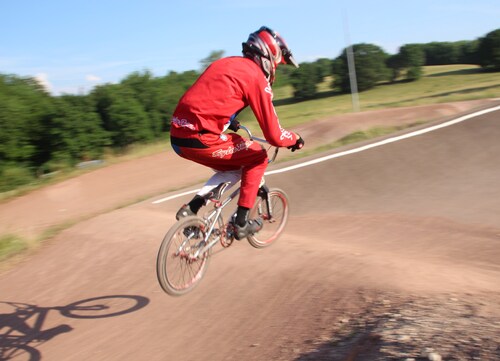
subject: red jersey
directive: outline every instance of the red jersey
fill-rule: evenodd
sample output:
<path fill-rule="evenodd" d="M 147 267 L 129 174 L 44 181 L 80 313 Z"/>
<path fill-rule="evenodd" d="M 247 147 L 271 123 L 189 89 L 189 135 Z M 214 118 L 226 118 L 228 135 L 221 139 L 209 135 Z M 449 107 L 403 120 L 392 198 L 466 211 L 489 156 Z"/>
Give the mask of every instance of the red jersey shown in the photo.
<path fill-rule="evenodd" d="M 297 139 L 294 133 L 286 130 L 281 127 L 272 102 L 273 95 L 271 87 L 260 67 L 253 60 L 243 57 L 229 57 L 214 61 L 181 98 L 174 112 L 171 124 L 171 135 L 180 138 L 190 138 L 202 133 L 221 134 L 227 127 L 231 119 L 247 106 L 251 107 L 267 141 L 274 146 L 285 147 L 294 145 Z"/>

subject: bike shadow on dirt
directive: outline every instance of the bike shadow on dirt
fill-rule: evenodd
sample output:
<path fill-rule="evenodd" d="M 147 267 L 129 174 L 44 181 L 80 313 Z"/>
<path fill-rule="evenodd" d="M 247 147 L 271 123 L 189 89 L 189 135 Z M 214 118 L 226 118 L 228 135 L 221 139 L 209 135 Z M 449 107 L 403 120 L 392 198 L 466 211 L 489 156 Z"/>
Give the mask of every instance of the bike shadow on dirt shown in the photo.
<path fill-rule="evenodd" d="M 64 324 L 45 329 L 44 324 L 49 312 L 58 311 L 62 315 L 69 318 L 86 319 L 95 319 L 119 316 L 137 311 L 148 305 L 150 301 L 146 297 L 134 295 L 110 295 L 90 298 L 74 302 L 65 306 L 46 307 L 18 302 L 0 301 L 0 360 L 7 360 L 20 358 L 24 360 L 35 361 L 43 359 L 37 347 L 61 334 L 70 332 L 74 329 L 70 325 Z"/>

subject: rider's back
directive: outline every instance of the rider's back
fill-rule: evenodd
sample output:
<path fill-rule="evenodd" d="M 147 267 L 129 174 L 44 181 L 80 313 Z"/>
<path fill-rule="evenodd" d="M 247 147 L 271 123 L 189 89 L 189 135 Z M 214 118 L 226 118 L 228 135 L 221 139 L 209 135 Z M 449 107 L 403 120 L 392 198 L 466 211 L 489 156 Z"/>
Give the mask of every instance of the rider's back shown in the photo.
<path fill-rule="evenodd" d="M 249 105 L 249 100 L 259 96 L 260 92 L 267 87 L 268 83 L 258 65 L 248 58 L 234 56 L 220 59 L 212 63 L 184 95 L 181 99 L 174 113 L 174 117 L 183 121 L 173 122 L 171 132 L 175 136 L 181 137 L 192 131 L 204 131 L 216 134 L 221 134 L 230 117 Z"/>

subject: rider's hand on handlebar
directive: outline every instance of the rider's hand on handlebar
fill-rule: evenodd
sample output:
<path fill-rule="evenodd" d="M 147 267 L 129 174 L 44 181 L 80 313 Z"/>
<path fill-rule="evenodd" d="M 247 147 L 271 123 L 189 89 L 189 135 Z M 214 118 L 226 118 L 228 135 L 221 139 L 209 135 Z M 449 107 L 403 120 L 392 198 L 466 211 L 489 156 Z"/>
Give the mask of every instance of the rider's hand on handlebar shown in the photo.
<path fill-rule="evenodd" d="M 286 148 L 290 149 L 293 153 L 296 150 L 302 149 L 304 145 L 305 142 L 304 141 L 299 134 L 295 133 L 297 139 L 295 144 Z"/>
<path fill-rule="evenodd" d="M 234 119 L 233 120 L 232 119 L 228 128 L 229 129 L 235 132 L 237 132 L 240 128 L 240 124 L 238 120 Z"/>

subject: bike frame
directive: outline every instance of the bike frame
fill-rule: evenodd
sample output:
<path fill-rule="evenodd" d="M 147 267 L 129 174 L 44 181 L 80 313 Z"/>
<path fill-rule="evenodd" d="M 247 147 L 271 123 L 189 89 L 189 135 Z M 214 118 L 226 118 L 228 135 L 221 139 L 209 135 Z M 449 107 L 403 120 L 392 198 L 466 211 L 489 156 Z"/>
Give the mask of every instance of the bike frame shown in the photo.
<path fill-rule="evenodd" d="M 217 244 L 221 239 L 221 237 L 226 237 L 225 230 L 221 234 L 219 231 L 214 239 L 209 242 L 209 240 L 214 232 L 215 226 L 218 222 L 220 229 L 224 229 L 225 223 L 222 214 L 223 209 L 240 193 L 240 187 L 234 191 L 222 202 L 218 201 L 215 202 L 214 209 L 204 218 L 206 221 L 209 228 L 203 241 L 205 246 L 197 251 L 194 255 L 195 258 L 207 251 Z"/>
<path fill-rule="evenodd" d="M 200 248 L 194 253 L 193 258 L 196 259 L 201 255 L 202 255 L 216 245 L 222 238 L 227 236 L 225 224 L 222 214 L 223 209 L 239 194 L 241 187 L 236 188 L 229 196 L 222 201 L 218 200 L 210 200 L 215 203 L 213 210 L 203 217 L 208 228 L 206 235 L 200 243 Z M 254 137 L 251 132 L 247 127 L 240 125 L 240 128 L 244 130 L 248 133 L 250 139 L 265 144 L 269 144 L 265 139 Z M 267 186 L 265 198 L 268 207 L 270 220 L 272 218 L 272 211 L 267 192 Z M 193 231 L 179 247 L 179 252 L 183 249 L 187 242 L 195 235 Z M 277 156 L 279 150 L 276 146 L 273 156 L 268 160 L 268 164 L 274 162 Z M 220 225 L 218 230 L 217 228 L 216 236 L 209 242 L 214 232 L 216 224 Z M 226 247 L 232 243 L 232 238 L 229 243 Z"/>

